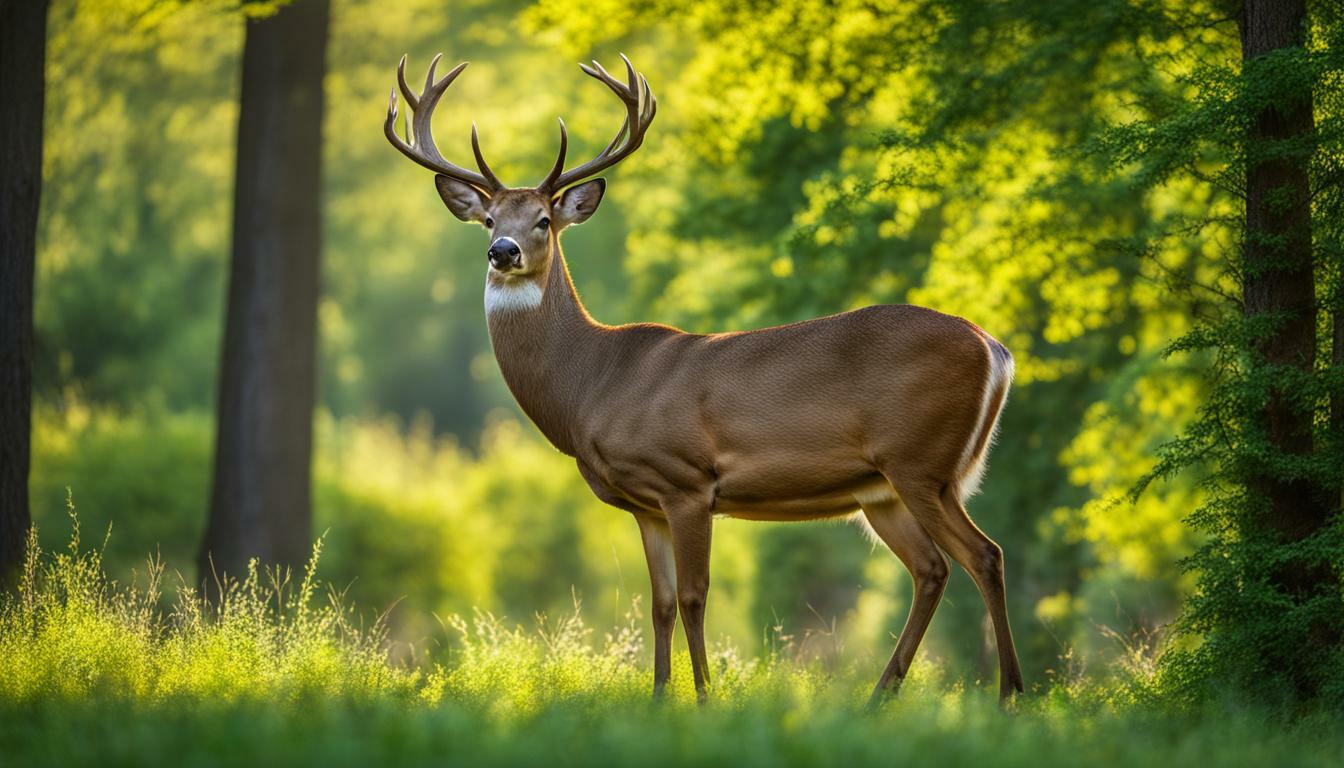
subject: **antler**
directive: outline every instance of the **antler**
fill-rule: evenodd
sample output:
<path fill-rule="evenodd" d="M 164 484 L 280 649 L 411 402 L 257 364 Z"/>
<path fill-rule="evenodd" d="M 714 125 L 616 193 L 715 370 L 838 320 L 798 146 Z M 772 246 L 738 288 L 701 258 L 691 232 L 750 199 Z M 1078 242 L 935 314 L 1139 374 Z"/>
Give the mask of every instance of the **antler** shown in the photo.
<path fill-rule="evenodd" d="M 627 115 L 620 130 L 606 148 L 593 159 L 574 169 L 563 171 L 567 148 L 567 134 L 563 120 L 560 121 L 560 148 L 555 165 L 537 189 L 547 193 L 557 191 L 604 170 L 616 164 L 639 148 L 656 113 L 657 103 L 644 76 L 638 73 L 625 55 L 620 55 L 626 67 L 628 83 L 622 83 L 613 77 L 594 59 L 591 67 L 580 64 L 581 70 L 604 84 L 626 105 Z"/>
<path fill-rule="evenodd" d="M 412 113 L 407 122 L 407 137 L 404 141 L 396 132 L 394 123 L 398 114 L 396 90 L 392 91 L 384 127 L 387 138 L 400 152 L 423 167 L 473 186 L 491 195 L 505 187 L 490 169 L 482 156 L 474 122 L 471 136 L 472 148 L 480 173 L 465 169 L 449 162 L 441 155 L 434 141 L 430 124 L 433 111 L 446 89 L 467 66 L 465 61 L 436 82 L 434 78 L 436 68 L 443 54 L 438 54 L 431 62 L 423 89 L 419 96 L 414 95 L 408 87 L 405 77 L 406 56 L 402 57 L 397 70 L 399 88 Z"/>

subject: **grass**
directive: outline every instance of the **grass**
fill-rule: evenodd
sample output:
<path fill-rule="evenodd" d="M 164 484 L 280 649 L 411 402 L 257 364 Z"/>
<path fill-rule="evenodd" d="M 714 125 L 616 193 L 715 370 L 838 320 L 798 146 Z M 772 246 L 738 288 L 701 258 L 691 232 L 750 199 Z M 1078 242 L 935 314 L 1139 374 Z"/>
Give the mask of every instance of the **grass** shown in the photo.
<path fill-rule="evenodd" d="M 716 684 L 707 707 L 694 705 L 684 658 L 674 675 L 675 696 L 659 705 L 649 701 L 649 666 L 640 617 L 632 610 L 629 625 L 599 637 L 575 615 L 522 630 L 486 614 L 445 620 L 452 643 L 412 664 L 389 663 L 379 624 L 362 626 L 338 595 L 322 589 L 314 576 L 318 549 L 307 571 L 293 579 L 253 569 L 243 581 L 227 584 L 217 607 L 209 609 L 194 590 L 180 584 L 169 609 L 159 608 L 163 567 L 153 563 L 139 585 L 118 585 L 106 578 L 97 551 L 81 550 L 77 525 L 68 550 L 43 554 L 32 539 L 19 591 L 0 602 L 0 763 L 7 765 L 371 765 L 398 764 L 522 765 L 968 765 L 1339 765 L 1344 759 L 1343 723 L 1324 717 L 1287 725 L 1254 710 L 1230 705 L 1178 712 L 1142 698 L 1120 682 L 1062 681 L 1001 710 L 991 689 L 948 686 L 932 664 L 922 663 L 896 699 L 875 714 L 861 711 L 869 682 L 864 674 L 829 672 L 783 659 L 744 659 L 728 647 L 716 650 Z"/>

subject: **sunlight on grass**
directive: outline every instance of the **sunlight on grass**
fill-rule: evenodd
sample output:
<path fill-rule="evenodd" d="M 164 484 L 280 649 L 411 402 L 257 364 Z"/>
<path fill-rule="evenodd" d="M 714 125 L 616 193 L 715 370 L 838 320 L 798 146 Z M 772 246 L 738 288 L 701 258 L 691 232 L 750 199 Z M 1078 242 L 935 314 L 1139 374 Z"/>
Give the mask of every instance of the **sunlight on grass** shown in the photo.
<path fill-rule="evenodd" d="M 11 701 L 98 696 L 151 701 L 183 697 L 230 701 L 242 698 L 295 698 L 308 695 L 351 696 L 410 694 L 415 690 L 416 674 L 386 664 L 380 625 L 362 629 L 334 592 L 318 603 L 315 573 L 322 543 L 318 541 L 307 570 L 295 584 L 287 574 L 252 567 L 243 581 L 224 580 L 217 604 L 209 605 L 195 588 L 180 582 L 170 611 L 159 608 L 164 565 L 149 559 L 139 584 L 121 585 L 106 576 L 98 549 L 82 549 L 78 520 L 72 511 L 72 535 L 66 552 L 44 553 L 38 545 L 36 529 L 30 531 L 27 556 L 16 595 L 0 604 L 0 696 Z"/>
<path fill-rule="evenodd" d="M 0 752 L 63 764 L 139 763 L 144 754 L 172 755 L 174 764 L 267 761 L 283 757 L 336 764 L 376 764 L 391 757 L 461 761 L 474 765 L 614 763 L 776 765 L 888 765 L 936 758 L 957 763 L 1141 765 L 1154 760 L 1240 764 L 1336 762 L 1344 747 L 1331 723 L 1305 723 L 1287 731 L 1269 728 L 1263 715 L 1245 711 L 1169 712 L 1142 705 L 1123 686 L 1066 680 L 1001 710 L 989 689 L 947 684 L 936 665 L 921 661 L 898 694 L 877 713 L 862 712 L 871 670 L 831 672 L 778 654 L 750 659 L 728 644 L 715 648 L 712 701 L 702 709 L 694 704 L 688 663 L 678 654 L 670 700 L 651 702 L 648 654 L 639 602 L 633 602 L 623 624 L 598 637 L 576 611 L 523 629 L 485 612 L 444 618 L 445 645 L 415 666 L 390 663 L 381 622 L 366 623 L 316 576 L 321 540 L 303 574 L 291 575 L 253 567 L 242 581 L 225 582 L 214 604 L 180 579 L 170 608 L 160 608 L 164 565 L 152 560 L 136 584 L 117 584 L 103 572 L 99 548 L 85 548 L 72 510 L 72 535 L 65 551 L 43 552 L 32 534 L 18 592 L 0 601 Z M 55 736 L 85 733 L 90 739 Z"/>

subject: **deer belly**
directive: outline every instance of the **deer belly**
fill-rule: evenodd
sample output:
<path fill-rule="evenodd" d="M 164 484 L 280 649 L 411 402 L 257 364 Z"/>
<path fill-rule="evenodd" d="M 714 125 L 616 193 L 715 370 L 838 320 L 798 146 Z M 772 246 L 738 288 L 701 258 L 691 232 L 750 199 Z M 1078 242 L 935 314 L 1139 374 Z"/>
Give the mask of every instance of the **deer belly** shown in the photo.
<path fill-rule="evenodd" d="M 798 487 L 797 479 L 809 477 L 807 472 L 796 472 L 791 479 L 774 485 L 755 483 L 747 487 L 735 486 L 730 483 L 722 486 L 716 498 L 715 512 L 732 518 L 768 521 L 808 520 L 847 516 L 859 511 L 861 502 L 866 503 L 880 498 L 895 498 L 894 492 L 882 476 L 870 472 L 854 476 L 852 475 L 838 482 L 818 482 L 806 489 Z"/>
<path fill-rule="evenodd" d="M 829 496 L 803 499 L 780 499 L 757 502 L 734 502 L 721 505 L 714 510 L 715 514 L 730 518 L 755 521 L 800 521 L 847 517 L 860 511 L 860 507 L 852 496 Z"/>
<path fill-rule="evenodd" d="M 788 441 L 765 450 L 746 450 L 733 446 L 702 457 L 694 457 L 690 451 L 654 450 L 631 451 L 629 444 L 605 442 L 594 447 L 580 462 L 591 467 L 588 473 L 603 486 L 603 491 L 627 504 L 649 512 L 660 512 L 662 499 L 671 492 L 704 499 L 714 514 L 752 520 L 806 520 L 845 516 L 859 511 L 859 504 L 874 496 L 873 488 L 891 494 L 891 488 L 871 464 L 845 445 L 832 449 L 799 441 Z"/>

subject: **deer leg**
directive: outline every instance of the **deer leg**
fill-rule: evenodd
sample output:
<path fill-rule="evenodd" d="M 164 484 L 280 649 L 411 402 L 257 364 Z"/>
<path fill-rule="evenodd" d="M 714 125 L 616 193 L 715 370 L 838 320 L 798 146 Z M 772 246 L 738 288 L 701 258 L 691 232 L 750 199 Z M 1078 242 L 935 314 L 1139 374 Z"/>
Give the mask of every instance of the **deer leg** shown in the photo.
<path fill-rule="evenodd" d="M 913 598 L 907 619 L 892 656 L 870 698 L 867 706 L 872 709 L 881 701 L 883 694 L 903 680 L 941 599 L 949 577 L 948 565 L 943 554 L 900 499 L 894 498 L 861 502 L 861 507 L 872 529 L 902 562 L 910 573 L 913 581 Z"/>
<path fill-rule="evenodd" d="M 636 519 L 639 525 L 651 581 L 651 605 L 654 641 L 654 699 L 661 699 L 670 676 L 671 642 L 677 616 L 677 582 L 671 534 L 666 521 L 643 515 L 637 515 Z"/>
<path fill-rule="evenodd" d="M 951 484 L 898 489 L 917 521 L 938 545 L 963 567 L 974 580 L 986 604 L 994 629 L 1000 668 L 1000 698 L 1005 699 L 1024 691 L 1024 684 L 1008 620 L 1002 550 L 971 521 Z"/>
<path fill-rule="evenodd" d="M 707 690 L 710 680 L 704 636 L 704 615 L 709 582 L 709 561 L 712 526 L 712 517 L 709 508 L 696 504 L 667 507 L 666 512 L 672 540 L 676 574 L 677 598 L 691 660 L 698 701 L 703 704 L 707 699 Z"/>

